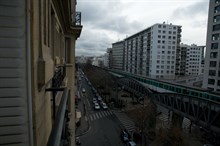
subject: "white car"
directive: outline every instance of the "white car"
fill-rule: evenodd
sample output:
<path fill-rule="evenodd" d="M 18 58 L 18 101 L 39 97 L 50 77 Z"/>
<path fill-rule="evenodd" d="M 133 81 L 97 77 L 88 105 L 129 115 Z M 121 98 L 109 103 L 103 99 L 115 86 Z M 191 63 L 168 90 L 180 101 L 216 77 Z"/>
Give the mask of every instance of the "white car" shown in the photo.
<path fill-rule="evenodd" d="M 100 108 L 99 104 L 97 103 L 94 104 L 94 109 L 99 110 Z"/>
<path fill-rule="evenodd" d="M 97 99 L 95 98 L 93 98 L 93 102 L 94 104 L 97 103 Z"/>
<path fill-rule="evenodd" d="M 107 107 L 106 103 L 102 102 L 104 103 L 101 104 L 103 109 L 108 109 L 108 105 Z"/>
<path fill-rule="evenodd" d="M 85 93 L 86 92 L 84 88 L 82 88 L 82 92 Z"/>

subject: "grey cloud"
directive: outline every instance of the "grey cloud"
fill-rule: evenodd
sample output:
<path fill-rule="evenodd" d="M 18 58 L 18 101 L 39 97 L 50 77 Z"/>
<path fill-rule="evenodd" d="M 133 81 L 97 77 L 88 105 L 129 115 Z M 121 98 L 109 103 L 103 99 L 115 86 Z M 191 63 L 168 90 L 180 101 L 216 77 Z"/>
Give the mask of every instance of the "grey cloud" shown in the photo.
<path fill-rule="evenodd" d="M 111 37 L 117 36 L 117 37 L 129 35 L 131 34 L 141 26 L 138 22 L 131 21 L 131 23 L 128 19 L 127 16 L 122 16 L 121 14 L 121 10 L 122 10 L 120 2 L 115 2 L 108 0 L 104 0 L 100 1 L 78 1 L 77 10 L 82 12 L 82 21 L 83 29 L 80 37 L 77 42 L 76 47 L 76 55 L 96 55 L 94 56 L 100 55 L 105 53 L 107 48 L 111 47 L 111 44 L 114 43 L 117 38 L 113 38 Z M 121 38 L 119 39 L 123 39 L 125 38 Z M 114 36 L 111 35 L 114 34 Z"/>
<path fill-rule="evenodd" d="M 82 22 L 83 24 L 91 26 L 93 28 L 97 28 L 104 29 L 112 31 L 119 33 L 127 33 L 132 32 L 134 28 L 137 28 L 141 26 L 138 22 L 129 22 L 129 19 L 128 21 L 127 16 L 122 16 L 120 15 L 121 9 L 121 4 L 118 2 L 104 1 L 96 1 L 94 2 L 83 2 L 80 6 L 79 8 L 82 13 Z"/>
<path fill-rule="evenodd" d="M 108 35 L 102 32 L 92 31 L 94 30 L 85 30 L 81 37 L 77 42 L 76 47 L 76 55 L 85 55 L 90 56 L 92 55 L 97 56 L 105 53 L 107 48 L 112 46 L 111 45 L 111 44 L 113 41 Z"/>
<path fill-rule="evenodd" d="M 203 0 L 201 1 L 196 3 L 190 6 L 186 7 L 180 7 L 175 10 L 172 15 L 172 18 L 177 19 L 187 18 L 188 19 L 195 19 L 193 18 L 199 15 L 206 15 L 208 12 L 208 2 L 207 0 Z"/>

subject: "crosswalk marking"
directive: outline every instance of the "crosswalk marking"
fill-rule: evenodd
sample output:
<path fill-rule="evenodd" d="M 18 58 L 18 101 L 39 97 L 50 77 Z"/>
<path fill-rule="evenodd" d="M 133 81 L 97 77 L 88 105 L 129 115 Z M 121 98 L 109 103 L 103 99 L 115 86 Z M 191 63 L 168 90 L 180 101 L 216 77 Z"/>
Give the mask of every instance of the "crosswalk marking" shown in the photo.
<path fill-rule="evenodd" d="M 91 114 L 90 117 L 91 121 L 93 121 L 93 118 Z"/>
<path fill-rule="evenodd" d="M 103 115 L 106 116 L 107 116 L 107 112 L 105 111 L 103 111 Z"/>
<path fill-rule="evenodd" d="M 102 117 L 101 113 L 96 113 L 101 117 Z"/>
<path fill-rule="evenodd" d="M 96 120 L 109 116 L 113 114 L 111 111 L 107 110 L 103 111 L 102 111 L 91 114 L 87 119 L 87 120 L 90 119 L 92 121 Z"/>
<path fill-rule="evenodd" d="M 94 120 L 96 119 L 95 113 L 93 116 Z"/>
<path fill-rule="evenodd" d="M 131 132 L 135 130 L 136 129 L 135 124 L 126 114 L 122 112 L 115 111 L 113 112 L 118 119 L 127 130 Z"/>
<path fill-rule="evenodd" d="M 100 112 L 101 117 L 104 117 L 105 116 L 103 112 Z"/>

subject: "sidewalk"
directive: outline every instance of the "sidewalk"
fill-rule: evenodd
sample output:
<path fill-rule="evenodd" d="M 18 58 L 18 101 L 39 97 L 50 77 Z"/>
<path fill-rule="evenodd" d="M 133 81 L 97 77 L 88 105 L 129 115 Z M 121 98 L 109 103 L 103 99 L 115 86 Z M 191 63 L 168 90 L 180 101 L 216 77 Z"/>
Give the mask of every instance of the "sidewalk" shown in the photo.
<path fill-rule="evenodd" d="M 84 107 L 84 102 L 85 102 L 83 98 L 81 97 L 79 98 L 82 100 L 78 101 L 78 105 L 76 107 L 76 111 L 80 111 L 81 112 L 81 116 L 80 123 L 77 127 L 76 125 L 76 130 L 75 132 L 77 137 L 85 134 L 89 131 L 90 127 L 89 122 L 87 118 L 86 114 L 84 110 L 85 110 Z"/>

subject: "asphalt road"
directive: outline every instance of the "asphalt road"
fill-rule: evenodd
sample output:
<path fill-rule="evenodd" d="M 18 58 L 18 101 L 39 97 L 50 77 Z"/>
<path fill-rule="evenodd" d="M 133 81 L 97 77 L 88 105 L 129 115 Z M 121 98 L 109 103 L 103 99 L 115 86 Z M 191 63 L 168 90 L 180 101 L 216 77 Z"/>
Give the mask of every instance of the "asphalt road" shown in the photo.
<path fill-rule="evenodd" d="M 123 144 L 121 140 L 120 139 L 120 135 L 121 129 L 119 120 L 118 120 L 111 110 L 102 110 L 104 109 L 96 110 L 93 107 L 93 105 L 92 98 L 95 97 L 92 92 L 91 88 L 88 84 L 84 77 L 80 77 L 81 79 L 79 87 L 79 90 L 86 107 L 86 119 L 89 120 L 90 126 L 90 128 L 88 132 L 80 137 L 81 142 L 81 146 L 123 146 Z M 82 93 L 82 88 L 86 89 L 86 93 Z"/>

